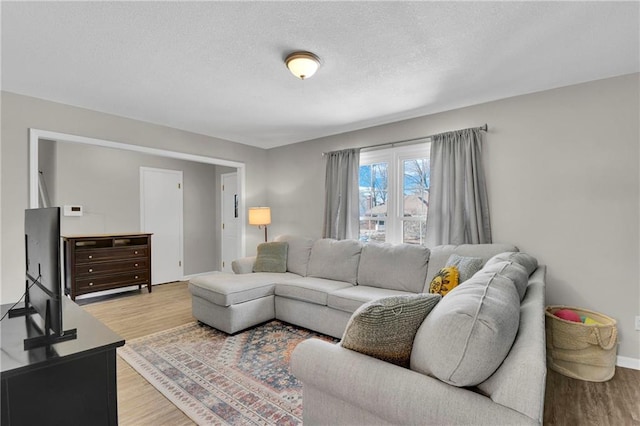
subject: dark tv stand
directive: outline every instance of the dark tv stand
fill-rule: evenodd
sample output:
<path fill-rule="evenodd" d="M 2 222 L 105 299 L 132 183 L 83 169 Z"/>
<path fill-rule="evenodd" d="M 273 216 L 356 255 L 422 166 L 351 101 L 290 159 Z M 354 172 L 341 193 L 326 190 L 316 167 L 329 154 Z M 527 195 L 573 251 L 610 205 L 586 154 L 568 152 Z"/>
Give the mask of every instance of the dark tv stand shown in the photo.
<path fill-rule="evenodd" d="M 7 317 L 0 323 L 2 338 L 0 342 L 1 394 L 0 406 L 1 410 L 0 425 L 15 425 L 57 424 L 117 425 L 116 348 L 125 344 L 123 339 L 77 305 L 65 297 L 62 304 L 65 327 L 77 329 L 77 338 L 27 350 L 24 349 L 24 339 L 41 336 L 40 327 L 29 317 Z M 1 305 L 0 314 L 7 312 L 11 305 Z"/>

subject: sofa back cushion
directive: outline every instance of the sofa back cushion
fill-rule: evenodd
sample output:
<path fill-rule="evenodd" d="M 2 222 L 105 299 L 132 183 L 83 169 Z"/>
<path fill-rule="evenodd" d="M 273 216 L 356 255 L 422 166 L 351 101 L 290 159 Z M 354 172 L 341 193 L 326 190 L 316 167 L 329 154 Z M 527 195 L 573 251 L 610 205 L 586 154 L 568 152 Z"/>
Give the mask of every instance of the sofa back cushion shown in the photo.
<path fill-rule="evenodd" d="M 360 285 L 419 293 L 424 289 L 430 252 L 428 248 L 423 246 L 406 244 L 384 244 L 368 243 L 363 246 L 358 269 L 357 281 Z"/>
<path fill-rule="evenodd" d="M 452 245 L 443 245 L 432 247 L 430 255 L 427 273 L 426 284 L 430 283 L 434 277 L 446 264 L 451 255 L 454 254 L 465 257 L 478 257 L 483 259 L 483 264 L 497 254 L 505 252 L 519 252 L 518 248 L 510 244 L 495 243 L 491 244 L 474 244 Z"/>
<path fill-rule="evenodd" d="M 523 299 L 528 285 L 528 277 L 537 269 L 538 265 L 537 259 L 528 254 L 520 252 L 504 252 L 496 255 L 487 261 L 485 267 L 491 267 L 497 264 L 508 263 L 508 266 L 504 267 L 500 274 L 507 276 L 513 280 L 521 300 Z"/>
<path fill-rule="evenodd" d="M 310 238 L 301 237 L 289 235 L 281 235 L 276 237 L 275 241 L 288 243 L 287 264 L 287 271 L 303 276 L 307 276 L 307 272 L 310 255 L 314 240 Z"/>
<path fill-rule="evenodd" d="M 312 247 L 309 262 L 307 275 L 313 277 L 329 279 L 339 281 L 344 281 L 356 285 L 358 268 L 362 246 L 358 241 L 349 240 L 320 239 L 315 241 Z"/>
<path fill-rule="evenodd" d="M 450 291 L 430 313 L 420 327 L 416 335 L 411 356 L 411 369 L 436 377 L 442 381 L 455 386 L 474 386 L 482 382 L 492 375 L 507 356 L 516 336 L 519 327 L 520 301 L 519 295 L 514 284 L 510 278 L 482 269 L 471 278 Z"/>

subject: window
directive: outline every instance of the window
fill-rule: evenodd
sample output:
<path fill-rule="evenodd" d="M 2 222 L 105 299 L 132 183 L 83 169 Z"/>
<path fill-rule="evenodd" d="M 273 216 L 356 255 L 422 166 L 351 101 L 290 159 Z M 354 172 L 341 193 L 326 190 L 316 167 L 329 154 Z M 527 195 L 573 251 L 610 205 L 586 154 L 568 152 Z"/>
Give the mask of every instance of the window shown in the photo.
<path fill-rule="evenodd" d="M 426 217 L 428 206 L 430 170 L 429 154 L 430 144 L 426 142 L 416 145 L 362 152 L 360 156 L 359 187 L 360 217 L 360 240 L 397 243 L 423 244 L 426 236 Z"/>

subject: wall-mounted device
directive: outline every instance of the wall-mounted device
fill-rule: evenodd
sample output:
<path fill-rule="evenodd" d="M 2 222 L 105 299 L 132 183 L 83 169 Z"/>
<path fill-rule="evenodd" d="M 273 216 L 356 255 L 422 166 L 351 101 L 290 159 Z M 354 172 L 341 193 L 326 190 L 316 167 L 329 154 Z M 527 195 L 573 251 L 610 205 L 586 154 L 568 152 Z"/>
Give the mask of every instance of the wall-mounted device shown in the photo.
<path fill-rule="evenodd" d="M 82 216 L 83 214 L 83 207 L 79 205 L 65 205 L 64 208 L 64 216 Z"/>

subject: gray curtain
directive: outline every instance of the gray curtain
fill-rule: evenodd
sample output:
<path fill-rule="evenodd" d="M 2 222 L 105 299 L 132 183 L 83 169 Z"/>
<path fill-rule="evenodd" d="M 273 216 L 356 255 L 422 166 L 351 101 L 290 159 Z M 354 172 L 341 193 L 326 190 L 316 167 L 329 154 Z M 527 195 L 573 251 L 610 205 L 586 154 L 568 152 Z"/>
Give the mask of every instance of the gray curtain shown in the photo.
<path fill-rule="evenodd" d="M 323 238 L 348 239 L 359 239 L 359 156 L 360 148 L 331 152 L 326 155 L 325 205 L 323 233 Z"/>
<path fill-rule="evenodd" d="M 426 227 L 427 245 L 431 247 L 442 244 L 491 243 L 491 234 L 488 201 L 481 156 L 482 136 L 480 129 L 466 129 L 432 136 L 430 161 L 431 165 L 429 204 Z"/>

